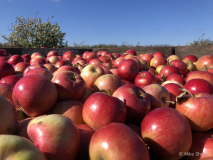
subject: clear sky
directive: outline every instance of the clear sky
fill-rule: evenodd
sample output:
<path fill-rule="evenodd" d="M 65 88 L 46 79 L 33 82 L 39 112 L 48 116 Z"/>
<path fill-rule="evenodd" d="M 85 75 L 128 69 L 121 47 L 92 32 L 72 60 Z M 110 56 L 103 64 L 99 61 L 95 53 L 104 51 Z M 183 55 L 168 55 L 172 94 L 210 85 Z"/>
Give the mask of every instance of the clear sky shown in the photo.
<path fill-rule="evenodd" d="M 205 32 L 204 38 L 213 40 L 213 0 L 0 0 L 0 35 L 9 35 L 9 31 L 7 31 L 7 26 L 10 26 L 15 20 L 15 16 L 23 15 L 25 18 L 29 17 L 34 18 L 38 11 L 43 23 L 47 17 L 54 16 L 50 20 L 52 23 L 57 22 L 61 29 L 62 32 L 66 32 L 65 40 L 68 41 L 68 46 L 73 46 L 73 43 L 79 44 L 82 42 L 89 45 L 102 44 L 115 44 L 120 45 L 123 43 L 127 43 L 131 45 L 135 45 L 139 42 L 142 45 L 171 45 L 175 46 L 179 45 L 184 46 L 188 43 L 198 39 Z M 2 42 L 2 38 L 0 36 L 0 42 Z"/>

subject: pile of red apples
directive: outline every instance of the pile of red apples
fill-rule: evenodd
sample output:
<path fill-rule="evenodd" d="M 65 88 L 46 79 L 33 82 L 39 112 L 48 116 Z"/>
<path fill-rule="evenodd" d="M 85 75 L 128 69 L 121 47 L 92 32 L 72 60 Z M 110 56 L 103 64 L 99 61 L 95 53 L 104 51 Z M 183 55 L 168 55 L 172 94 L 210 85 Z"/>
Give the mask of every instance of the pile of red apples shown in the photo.
<path fill-rule="evenodd" d="M 71 51 L 66 51 L 61 57 L 56 51 L 51 51 L 44 56 L 38 52 L 27 55 L 13 55 L 0 48 L 0 159 L 5 160 L 109 160 L 176 160 L 180 159 L 191 160 L 203 159 L 207 160 L 213 159 L 213 55 L 205 55 L 199 58 L 193 55 L 188 55 L 181 59 L 178 55 L 173 55 L 166 57 L 162 52 L 148 53 L 137 55 L 135 51 L 131 49 L 122 54 L 100 51 L 96 53 L 87 51 L 80 55 L 76 55 Z"/>

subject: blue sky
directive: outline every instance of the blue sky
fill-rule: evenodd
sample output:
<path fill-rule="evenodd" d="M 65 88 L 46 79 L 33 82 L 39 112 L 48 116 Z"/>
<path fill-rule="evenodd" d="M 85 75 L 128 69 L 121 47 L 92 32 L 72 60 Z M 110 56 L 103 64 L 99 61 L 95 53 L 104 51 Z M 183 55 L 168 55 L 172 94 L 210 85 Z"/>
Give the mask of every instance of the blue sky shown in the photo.
<path fill-rule="evenodd" d="M 120 45 L 123 43 L 127 43 L 131 45 L 135 45 L 139 42 L 142 45 L 166 45 L 166 44 L 175 46 L 179 45 L 183 46 L 198 39 L 204 33 L 206 34 L 202 37 L 208 39 L 208 38 L 213 39 L 213 13 L 212 9 L 213 5 L 213 0 L 1 0 L 0 3 L 1 8 L 0 11 L 0 35 L 9 35 L 7 28 L 11 23 L 15 22 L 15 16 L 23 15 L 25 18 L 30 17 L 34 18 L 37 12 L 43 22 L 53 14 L 53 19 L 50 19 L 52 23 L 57 22 L 61 29 L 62 32 L 66 32 L 65 40 L 68 41 L 68 46 L 73 46 L 73 43 L 79 44 L 82 42 L 89 45 L 102 44 L 115 44 Z M 2 42 L 2 38 L 0 36 L 0 42 Z"/>

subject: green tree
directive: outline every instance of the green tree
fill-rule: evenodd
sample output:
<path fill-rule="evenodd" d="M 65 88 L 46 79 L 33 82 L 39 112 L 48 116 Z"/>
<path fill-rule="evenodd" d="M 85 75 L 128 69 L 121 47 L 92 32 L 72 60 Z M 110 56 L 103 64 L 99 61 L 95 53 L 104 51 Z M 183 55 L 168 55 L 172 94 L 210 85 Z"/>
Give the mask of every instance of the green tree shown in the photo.
<path fill-rule="evenodd" d="M 201 38 L 206 34 L 204 33 L 199 37 L 198 41 L 194 41 L 188 45 L 193 46 L 207 45 L 213 45 L 213 41 L 209 38 L 210 39 L 205 39 Z"/>
<path fill-rule="evenodd" d="M 20 17 L 16 17 L 15 24 L 11 23 L 12 27 L 10 29 L 8 26 L 8 30 L 11 31 L 9 38 L 5 35 L 2 36 L 3 39 L 13 47 L 34 48 L 38 48 L 42 46 L 46 47 L 47 48 L 60 48 L 67 47 L 67 42 L 64 43 L 64 36 L 67 34 L 60 31 L 60 25 L 59 27 L 57 23 L 52 24 L 47 16 L 47 22 L 42 22 L 40 17 L 36 18 L 39 12 L 37 12 L 35 18 L 31 18 L 27 17 L 26 19 L 21 15 Z M 53 16 L 50 17 L 53 18 Z"/>

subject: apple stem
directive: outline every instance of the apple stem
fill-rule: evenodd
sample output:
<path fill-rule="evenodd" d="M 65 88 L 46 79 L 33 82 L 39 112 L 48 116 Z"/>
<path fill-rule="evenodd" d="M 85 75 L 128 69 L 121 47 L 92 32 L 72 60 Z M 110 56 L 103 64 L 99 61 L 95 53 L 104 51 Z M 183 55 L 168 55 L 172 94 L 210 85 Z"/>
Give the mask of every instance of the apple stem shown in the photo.
<path fill-rule="evenodd" d="M 170 103 L 175 104 L 175 102 L 173 101 L 164 101 Z"/>
<path fill-rule="evenodd" d="M 163 82 L 167 79 L 166 78 L 162 72 L 161 77 L 161 82 Z"/>
<path fill-rule="evenodd" d="M 179 102 L 177 101 L 187 93 L 191 95 L 193 98 L 194 96 L 191 92 L 184 88 L 181 88 L 179 90 L 184 92 L 182 93 L 176 97 L 176 102 Z"/>
<path fill-rule="evenodd" d="M 204 65 L 204 70 L 208 72 L 208 69 L 206 65 Z"/>

